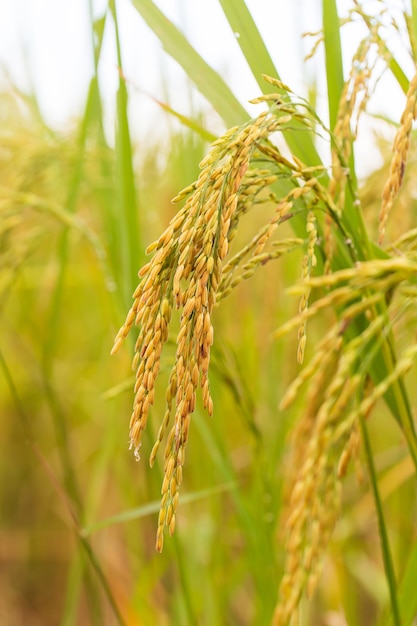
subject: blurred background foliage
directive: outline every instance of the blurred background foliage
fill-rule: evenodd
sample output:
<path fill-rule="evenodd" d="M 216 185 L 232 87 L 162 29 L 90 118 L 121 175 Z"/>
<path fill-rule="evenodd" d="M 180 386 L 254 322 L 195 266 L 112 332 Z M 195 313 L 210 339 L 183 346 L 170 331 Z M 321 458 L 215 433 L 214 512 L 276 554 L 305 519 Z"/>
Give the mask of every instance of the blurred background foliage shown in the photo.
<path fill-rule="evenodd" d="M 156 142 L 137 146 L 129 128 L 128 93 L 119 49 L 120 82 L 117 93 L 114 142 L 106 136 L 97 73 L 104 24 L 101 17 L 93 23 L 95 69 L 83 114 L 63 131 L 55 131 L 42 116 L 34 93 L 27 96 L 15 87 L 1 93 L 0 164 L 0 416 L 1 433 L 0 622 L 8 626 L 128 625 L 132 626 L 269 624 L 275 604 L 285 552 L 279 529 L 289 439 L 296 410 L 280 413 L 277 407 L 284 390 L 297 373 L 295 335 L 274 342 L 272 331 L 295 314 L 299 303 L 284 290 L 300 278 L 301 256 L 297 254 L 268 266 L 232 294 L 215 314 L 215 343 L 211 368 L 211 382 L 215 411 L 211 419 L 199 407 L 193 419 L 176 534 L 165 542 L 163 555 L 155 554 L 154 543 L 162 467 L 150 470 L 147 461 L 164 409 L 164 392 L 169 368 L 164 366 L 139 464 L 127 450 L 128 424 L 132 401 L 131 353 L 127 345 L 116 358 L 109 355 L 113 339 L 129 306 L 146 246 L 157 237 L 176 211 L 170 199 L 195 179 L 211 133 L 200 110 L 193 110 Z M 353 470 L 346 479 L 343 514 L 324 566 L 323 579 L 315 598 L 302 609 L 306 625 L 374 624 L 389 598 L 382 567 L 375 514 L 366 486 Z M 416 499 L 411 464 L 404 452 L 399 432 L 389 420 L 385 428 L 371 430 L 397 570 L 401 578 L 415 534 Z M 364 178 L 361 188 L 367 212 L 374 217 L 387 171 L 391 142 L 382 137 L 377 145 L 382 166 Z M 211 102 L 228 126 L 248 117 L 216 77 L 200 75 L 217 95 Z M 154 29 L 160 24 L 166 48 L 177 54 L 189 52 L 175 30 L 170 31 L 150 0 L 132 2 Z M 397 215 L 411 226 L 415 196 L 413 151 Z M 247 61 L 268 74 L 271 63 L 249 20 L 255 55 Z M 235 19 L 246 19 L 244 3 L 222 3 L 233 29 Z M 116 5 L 110 2 L 104 16 L 117 28 Z M 309 334 L 307 354 L 314 352 L 314 323 Z M 167 363 L 175 348 L 171 341 L 165 357 Z M 391 140 L 393 126 L 389 120 L 384 123 Z M 195 55 L 187 59 L 201 72 Z M 168 109 L 162 114 L 174 119 Z"/>

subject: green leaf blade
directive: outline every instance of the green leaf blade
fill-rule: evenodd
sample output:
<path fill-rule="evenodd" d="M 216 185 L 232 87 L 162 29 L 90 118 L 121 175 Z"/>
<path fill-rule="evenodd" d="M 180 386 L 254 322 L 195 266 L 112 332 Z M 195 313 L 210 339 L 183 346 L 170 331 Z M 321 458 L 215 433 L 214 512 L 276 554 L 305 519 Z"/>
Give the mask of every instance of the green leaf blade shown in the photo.
<path fill-rule="evenodd" d="M 326 75 L 327 79 L 328 101 L 330 127 L 333 131 L 336 123 L 338 112 L 340 99 L 344 84 L 343 71 L 343 64 L 339 24 L 339 18 L 335 0 L 323 0 L 323 21 Z"/>
<path fill-rule="evenodd" d="M 245 0 L 220 0 L 223 11 L 235 36 L 245 58 L 257 83 L 264 94 L 271 93 L 277 89 L 262 79 L 263 73 L 278 78 L 280 77 L 262 37 L 244 1 Z"/>
<path fill-rule="evenodd" d="M 132 4 L 160 40 L 166 52 L 177 61 L 200 92 L 210 103 L 228 127 L 243 123 L 249 119 L 249 115 L 244 108 L 218 73 L 210 67 L 191 45 L 183 34 L 178 29 L 151 0 L 132 0 Z"/>

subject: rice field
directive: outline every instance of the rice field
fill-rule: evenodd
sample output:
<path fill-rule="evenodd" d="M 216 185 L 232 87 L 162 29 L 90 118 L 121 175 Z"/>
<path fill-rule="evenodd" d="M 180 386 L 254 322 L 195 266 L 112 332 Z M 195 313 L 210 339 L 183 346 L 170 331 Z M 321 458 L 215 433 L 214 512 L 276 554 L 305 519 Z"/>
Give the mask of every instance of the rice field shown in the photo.
<path fill-rule="evenodd" d="M 244 0 L 219 2 L 257 86 L 250 115 L 215 68 L 208 65 L 177 26 L 150 0 L 133 0 L 132 5 L 206 102 L 207 109 L 177 110 L 169 98 L 159 104 L 167 136 L 138 143 L 129 99 L 135 87 L 125 78 L 117 4 L 111 1 L 91 25 L 95 66 L 83 112 L 65 131 L 57 131 L 42 114 L 36 97 L 13 88 L 1 92 L 0 205 L 0 383 L 1 449 L 0 622 L 11 626 L 294 625 L 307 626 L 413 626 L 417 616 L 416 482 L 417 446 L 415 419 L 417 246 L 414 129 L 417 112 L 417 8 L 414 3 L 322 1 L 320 32 L 308 34 L 310 62 L 321 69 L 301 94 L 286 84 Z M 114 28 L 119 81 L 114 103 L 114 136 L 109 136 L 99 77 L 104 32 Z M 373 127 L 371 154 L 378 154 L 372 168 L 363 153 Z M 387 114 L 387 84 L 401 93 Z M 360 25 L 353 53 L 342 42 Z"/>

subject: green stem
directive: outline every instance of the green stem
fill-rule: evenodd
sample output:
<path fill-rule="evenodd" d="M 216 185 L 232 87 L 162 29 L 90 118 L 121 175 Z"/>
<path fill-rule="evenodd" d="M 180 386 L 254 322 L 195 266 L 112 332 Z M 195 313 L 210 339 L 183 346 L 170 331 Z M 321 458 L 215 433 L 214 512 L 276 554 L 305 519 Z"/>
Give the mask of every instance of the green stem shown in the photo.
<path fill-rule="evenodd" d="M 393 383 L 390 390 L 385 395 L 385 400 L 393 415 L 397 420 L 406 440 L 412 460 L 417 471 L 417 438 L 414 426 L 413 419 L 406 391 L 401 378 Z M 388 373 L 392 372 L 395 366 L 395 357 L 392 346 L 393 346 L 392 336 L 390 332 L 387 337 L 383 340 L 381 347 L 382 359 Z M 381 309 L 381 305 L 373 308 L 379 313 Z M 376 372 L 373 371 L 374 382 L 379 382 L 374 376 Z"/>
<path fill-rule="evenodd" d="M 88 559 L 96 574 L 100 582 L 109 603 L 112 609 L 118 625 L 121 626 L 127 626 L 127 624 L 124 620 L 119 609 L 107 580 L 96 556 L 88 540 L 79 532 L 78 537 L 81 544 L 87 555 Z"/>
<path fill-rule="evenodd" d="M 191 626 L 197 623 L 196 616 L 193 606 L 190 585 L 187 577 L 186 568 L 183 557 L 184 553 L 180 544 L 178 536 L 174 533 L 172 539 L 176 555 L 176 561 L 182 588 L 185 607 L 188 617 L 188 621 Z"/>
<path fill-rule="evenodd" d="M 380 494 L 379 494 L 377 478 L 369 436 L 365 420 L 361 418 L 360 422 L 361 432 L 364 444 L 365 452 L 373 495 L 376 509 L 381 545 L 384 567 L 390 594 L 393 622 L 394 626 L 401 626 L 402 623 L 400 615 L 397 593 L 397 586 L 392 558 L 389 543 Z"/>

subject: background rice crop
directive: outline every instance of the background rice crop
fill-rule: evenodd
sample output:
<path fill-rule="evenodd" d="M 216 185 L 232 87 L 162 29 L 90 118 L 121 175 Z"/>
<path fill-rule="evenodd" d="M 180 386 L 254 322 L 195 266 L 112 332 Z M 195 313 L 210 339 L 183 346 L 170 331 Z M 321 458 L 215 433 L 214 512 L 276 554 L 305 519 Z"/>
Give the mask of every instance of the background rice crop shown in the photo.
<path fill-rule="evenodd" d="M 110 2 L 105 13 L 106 28 L 114 28 L 119 70 L 114 140 L 109 142 L 98 79 L 105 23 L 101 18 L 91 25 L 95 69 L 83 113 L 65 132 L 56 132 L 40 114 L 36 99 L 14 90 L 1 94 L 0 205 L 0 394 L 1 436 L 0 621 L 10 626 L 91 625 L 280 624 L 412 624 L 417 612 L 414 584 L 417 567 L 415 469 L 417 456 L 413 420 L 415 412 L 415 213 L 414 81 L 416 17 L 414 4 L 408 16 L 382 2 L 371 16 L 367 3 L 354 2 L 345 17 L 363 23 L 364 41 L 352 55 L 345 54 L 335 25 L 342 14 L 336 1 L 322 1 L 324 47 L 316 51 L 326 74 L 327 122 L 317 118 L 314 106 L 319 85 L 309 84 L 307 101 L 280 81 L 270 53 L 244 2 L 222 0 L 221 5 L 259 89 L 252 94 L 262 116 L 250 120 L 244 105 L 151 0 L 136 0 L 132 3 L 218 114 L 213 128 L 197 109 L 185 115 L 164 101 L 162 114 L 179 121 L 163 139 L 137 146 L 132 134 L 131 85 L 125 79 L 117 3 Z M 179 239 L 182 207 L 195 192 L 201 162 L 208 164 L 221 148 L 218 168 L 232 155 L 224 186 L 240 218 L 230 216 L 230 245 L 219 251 L 224 271 L 217 306 L 209 311 L 215 339 L 210 353 L 210 401 L 197 393 L 189 422 L 189 437 L 173 537 L 167 535 L 161 555 L 154 550 L 164 471 L 163 444 L 152 469 L 147 464 L 164 414 L 171 368 L 176 359 L 180 320 L 174 318 L 162 355 L 147 426 L 142 435 L 140 463 L 128 450 L 135 377 L 130 366 L 137 335 L 133 329 L 116 356 L 110 356 L 111 344 L 130 307 L 147 248 L 171 223 Z M 376 145 L 382 165 L 368 176 L 355 165 L 357 141 L 369 102 L 383 81 L 375 54 L 403 91 L 401 105 L 384 118 Z M 408 37 L 407 60 L 387 47 L 390 20 L 393 33 Z M 209 153 L 220 120 L 226 134 Z M 206 254 L 205 269 L 215 268 L 213 254 Z M 182 199 L 174 206 L 171 201 L 185 187 Z M 220 224 L 228 204 L 219 204 Z M 182 306 L 182 288 L 175 289 Z"/>

